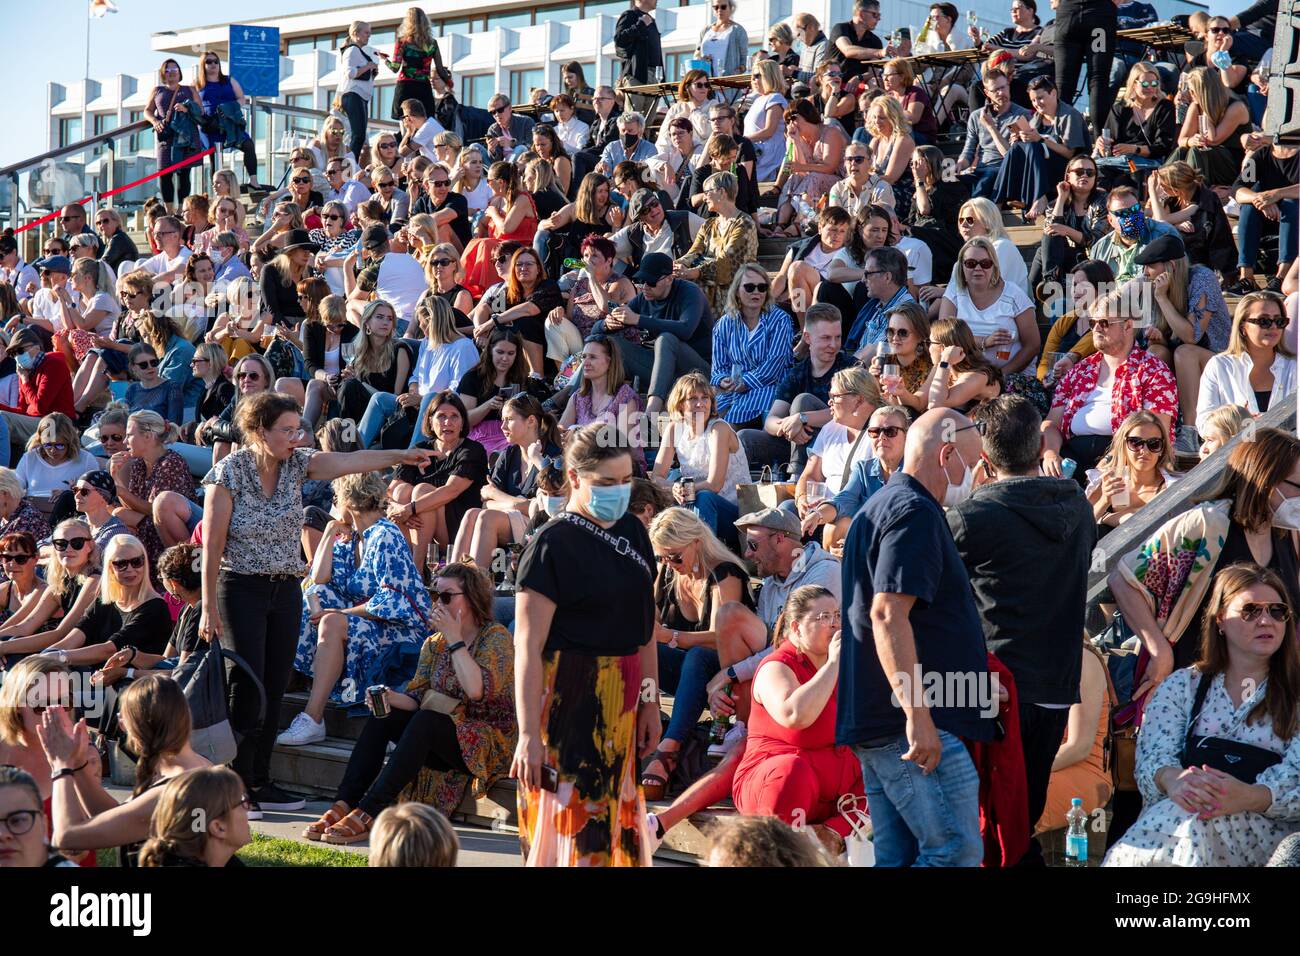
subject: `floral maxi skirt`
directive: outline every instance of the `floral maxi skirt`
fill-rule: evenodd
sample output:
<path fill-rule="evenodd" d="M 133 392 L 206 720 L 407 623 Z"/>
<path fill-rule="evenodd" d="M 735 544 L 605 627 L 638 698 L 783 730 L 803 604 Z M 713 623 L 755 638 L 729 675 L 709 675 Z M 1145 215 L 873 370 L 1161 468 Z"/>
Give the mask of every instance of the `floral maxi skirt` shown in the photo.
<path fill-rule="evenodd" d="M 519 786 L 518 807 L 521 850 L 527 866 L 650 866 L 649 839 L 635 747 L 637 705 L 640 691 L 640 666 L 638 656 L 590 656 L 574 652 L 553 652 L 543 658 L 544 695 L 541 722 L 545 764 L 559 771 L 556 792 Z"/>

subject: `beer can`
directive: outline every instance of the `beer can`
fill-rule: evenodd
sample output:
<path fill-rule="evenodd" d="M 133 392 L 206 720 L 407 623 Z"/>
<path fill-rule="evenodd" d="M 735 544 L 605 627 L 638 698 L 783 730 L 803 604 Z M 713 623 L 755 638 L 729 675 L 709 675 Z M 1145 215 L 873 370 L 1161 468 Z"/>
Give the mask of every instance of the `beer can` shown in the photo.
<path fill-rule="evenodd" d="M 385 696 L 386 686 L 382 685 L 373 685 L 368 687 L 366 692 L 373 715 L 378 718 L 387 717 L 391 710 Z"/>

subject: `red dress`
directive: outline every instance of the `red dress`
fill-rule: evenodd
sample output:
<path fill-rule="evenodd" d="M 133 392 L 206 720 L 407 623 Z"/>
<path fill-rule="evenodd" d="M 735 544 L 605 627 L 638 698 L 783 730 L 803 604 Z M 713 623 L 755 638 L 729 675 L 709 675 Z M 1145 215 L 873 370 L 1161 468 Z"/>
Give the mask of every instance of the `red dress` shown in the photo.
<path fill-rule="evenodd" d="M 861 767 L 850 748 L 834 745 L 837 688 L 813 724 L 801 730 L 786 728 L 776 722 L 757 699 L 752 705 L 745 753 L 733 779 L 733 801 L 742 814 L 775 816 L 792 825 L 809 826 L 820 823 L 844 837 L 852 831 L 846 819 L 836 811 L 836 803 L 845 792 L 864 797 Z M 810 681 L 818 670 L 791 642 L 785 641 L 760 666 L 759 670 L 779 662 L 792 670 L 800 686 Z"/>
<path fill-rule="evenodd" d="M 527 247 L 531 247 L 539 221 L 531 195 L 521 191 L 516 198 L 516 202 L 526 200 L 532 214 L 525 215 L 515 229 L 506 234 L 497 234 L 495 219 L 486 219 L 490 236 L 473 239 L 463 253 L 462 260 L 465 276 L 463 283 L 477 302 L 486 290 L 499 280 L 493 260 L 497 249 L 502 242 L 511 240 L 520 242 Z"/>

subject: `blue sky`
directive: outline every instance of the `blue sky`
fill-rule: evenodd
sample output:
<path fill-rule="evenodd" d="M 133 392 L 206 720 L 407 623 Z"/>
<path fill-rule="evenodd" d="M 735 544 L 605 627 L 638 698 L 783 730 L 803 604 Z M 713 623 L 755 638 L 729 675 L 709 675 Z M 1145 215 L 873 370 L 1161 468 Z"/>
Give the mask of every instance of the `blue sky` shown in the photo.
<path fill-rule="evenodd" d="M 0 143 L 0 166 L 43 152 L 46 148 L 45 123 L 46 84 L 51 81 L 73 84 L 83 78 L 88 0 L 45 0 L 38 6 L 44 27 L 46 16 L 52 29 L 39 31 L 48 42 L 35 42 L 29 32 L 11 33 L 0 63 L 0 87 L 6 91 L 7 134 Z M 179 7 L 175 0 L 116 0 L 119 12 L 91 22 L 90 77 L 154 70 L 159 58 L 149 47 L 149 37 L 154 31 L 214 23 L 224 18 L 232 23 L 267 15 L 292 13 L 345 4 L 345 0 L 226 0 L 216 4 Z M 1208 0 L 1211 12 L 1234 12 L 1248 5 L 1248 0 Z M 16 5 L 16 0 L 8 0 L 5 6 Z M 50 56 L 53 49 L 61 55 Z"/>

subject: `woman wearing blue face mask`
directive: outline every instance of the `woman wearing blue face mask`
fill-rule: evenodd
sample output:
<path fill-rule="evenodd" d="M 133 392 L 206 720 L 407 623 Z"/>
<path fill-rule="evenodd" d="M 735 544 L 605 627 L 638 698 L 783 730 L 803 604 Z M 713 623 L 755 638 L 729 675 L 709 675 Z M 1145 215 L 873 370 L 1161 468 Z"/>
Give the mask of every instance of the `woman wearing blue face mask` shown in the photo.
<path fill-rule="evenodd" d="M 645 527 L 628 509 L 634 467 L 626 436 L 614 426 L 593 423 L 574 432 L 567 443 L 566 462 L 570 491 L 567 510 L 536 534 L 522 554 L 516 579 L 515 702 L 520 734 L 510 774 L 519 780 L 520 847 L 528 866 L 649 866 L 650 845 L 636 759 L 653 751 L 660 737 L 656 646 L 654 642 L 653 553 Z M 585 818 L 582 841 L 566 838 L 565 819 Z"/>

